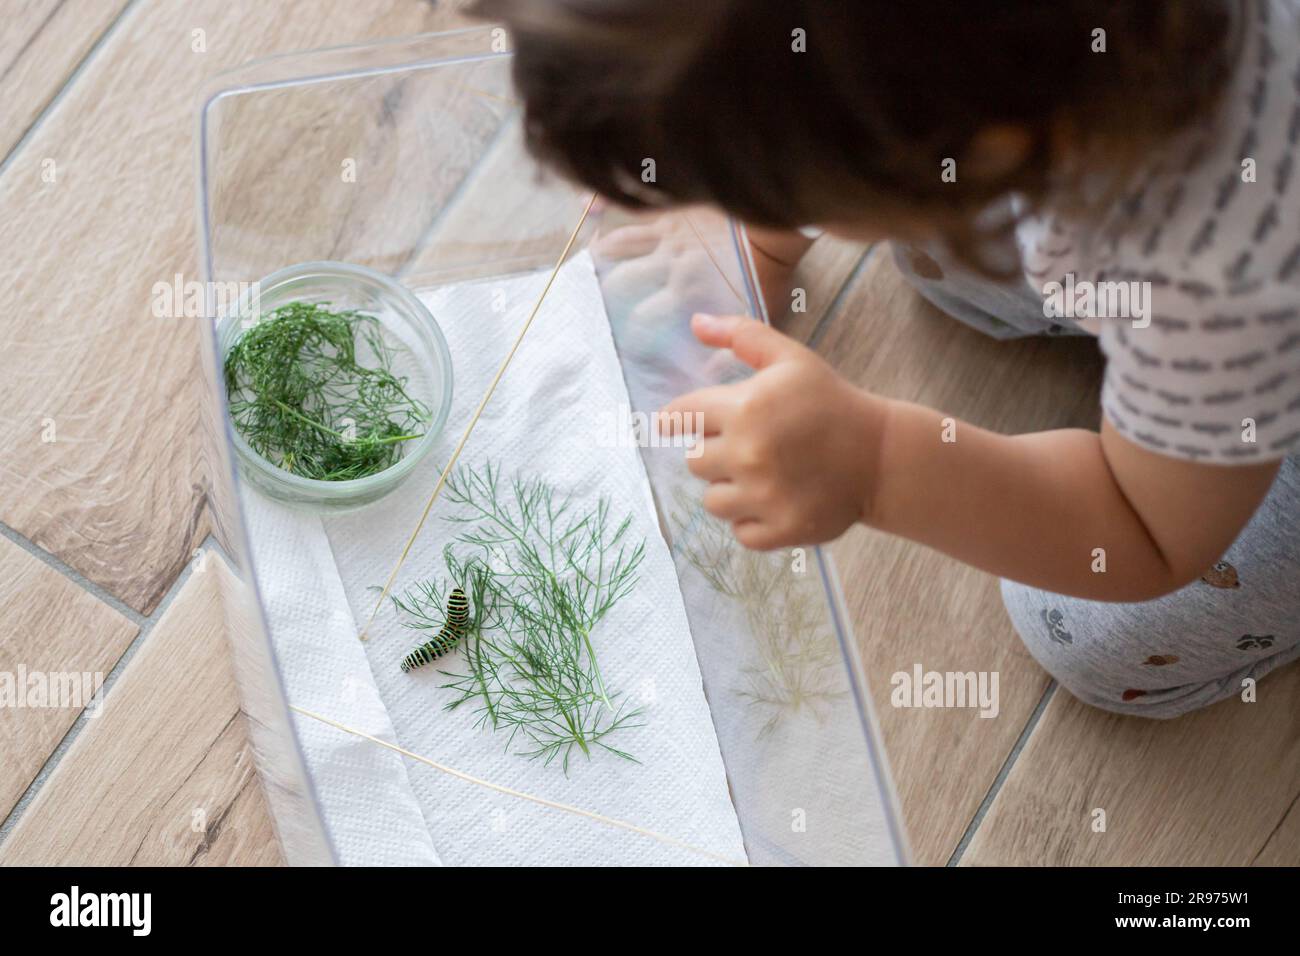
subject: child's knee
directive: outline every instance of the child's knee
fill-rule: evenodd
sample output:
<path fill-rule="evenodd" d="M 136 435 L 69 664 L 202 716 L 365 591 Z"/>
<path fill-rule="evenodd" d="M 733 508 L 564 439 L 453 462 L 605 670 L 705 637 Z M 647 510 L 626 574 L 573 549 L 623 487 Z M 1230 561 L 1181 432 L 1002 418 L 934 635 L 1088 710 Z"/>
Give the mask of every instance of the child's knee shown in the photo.
<path fill-rule="evenodd" d="M 1060 685 L 1085 702 L 1104 707 L 1114 698 L 1116 684 L 1126 683 L 1132 657 L 1130 650 L 1135 643 L 1133 635 L 1108 629 L 1099 632 L 1095 621 L 1079 613 L 1079 606 L 1070 599 L 1003 579 L 1002 592 L 1004 604 L 1012 623 L 1029 652 Z M 1126 703 L 1121 687 L 1119 703 Z"/>
<path fill-rule="evenodd" d="M 1269 662 L 1232 659 L 1214 647 L 1196 643 L 1194 611 L 1166 598 L 1140 604 L 1114 604 L 1066 597 L 1004 580 L 1001 589 L 1008 615 L 1028 650 L 1060 685 L 1084 703 L 1118 713 L 1163 718 L 1178 716 L 1236 693 L 1242 677 L 1253 673 L 1252 667 Z"/>

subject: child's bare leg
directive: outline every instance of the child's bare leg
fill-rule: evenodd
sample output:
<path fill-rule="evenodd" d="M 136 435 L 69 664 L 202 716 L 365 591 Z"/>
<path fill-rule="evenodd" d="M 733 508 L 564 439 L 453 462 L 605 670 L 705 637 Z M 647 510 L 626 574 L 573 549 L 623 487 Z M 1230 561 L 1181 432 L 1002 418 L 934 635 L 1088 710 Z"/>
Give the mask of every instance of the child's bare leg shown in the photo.
<path fill-rule="evenodd" d="M 799 262 L 815 240 L 797 231 L 776 230 L 747 225 L 746 230 L 760 287 L 770 318 L 774 321 L 784 315 L 789 305 L 793 274 Z"/>

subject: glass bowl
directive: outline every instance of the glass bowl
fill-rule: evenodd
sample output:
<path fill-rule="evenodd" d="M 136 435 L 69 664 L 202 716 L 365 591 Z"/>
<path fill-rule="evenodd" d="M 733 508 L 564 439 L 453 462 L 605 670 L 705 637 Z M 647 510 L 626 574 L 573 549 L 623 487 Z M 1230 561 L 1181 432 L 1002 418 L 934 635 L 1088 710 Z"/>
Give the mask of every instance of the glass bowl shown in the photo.
<path fill-rule="evenodd" d="M 265 277 L 241 298 L 237 307 L 220 322 L 217 341 L 223 358 L 249 325 L 289 302 L 304 301 L 365 313 L 378 320 L 384 341 L 393 351 L 393 373 L 406 379 L 406 391 L 427 406 L 431 415 L 422 437 L 405 444 L 401 459 L 383 471 L 361 478 L 338 481 L 312 479 L 289 472 L 256 453 L 231 421 L 232 440 L 242 476 L 263 494 L 298 507 L 328 512 L 352 510 L 377 501 L 400 485 L 430 452 L 445 425 L 452 401 L 453 375 L 450 353 L 443 334 L 433 315 L 408 289 L 390 277 L 367 267 L 341 262 L 316 261 L 289 266 Z"/>

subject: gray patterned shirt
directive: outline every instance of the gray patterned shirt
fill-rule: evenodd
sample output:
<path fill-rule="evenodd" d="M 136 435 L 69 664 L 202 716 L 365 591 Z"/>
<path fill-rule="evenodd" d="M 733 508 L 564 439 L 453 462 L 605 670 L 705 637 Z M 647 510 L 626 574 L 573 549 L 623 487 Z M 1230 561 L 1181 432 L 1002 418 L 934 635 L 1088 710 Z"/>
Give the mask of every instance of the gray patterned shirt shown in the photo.
<path fill-rule="evenodd" d="M 1098 241 L 1085 241 L 1085 232 L 1062 217 L 1043 215 L 1025 222 L 1017 233 L 1027 278 L 1038 289 L 1059 282 L 1076 323 L 1097 336 L 1108 363 L 1101 402 L 1105 416 L 1125 438 L 1160 454 L 1217 464 L 1258 463 L 1300 453 L 1300 168 L 1300 0 L 1260 0 L 1249 5 L 1240 63 L 1216 119 L 1178 139 L 1127 191 Z M 1146 295 L 1144 314 L 1133 308 Z"/>

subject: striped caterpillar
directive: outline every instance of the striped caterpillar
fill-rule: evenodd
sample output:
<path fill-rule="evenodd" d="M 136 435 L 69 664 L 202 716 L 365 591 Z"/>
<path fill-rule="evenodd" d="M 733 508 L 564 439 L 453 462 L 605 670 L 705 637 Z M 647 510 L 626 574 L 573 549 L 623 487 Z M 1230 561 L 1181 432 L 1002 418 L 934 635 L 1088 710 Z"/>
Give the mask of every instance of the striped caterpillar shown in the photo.
<path fill-rule="evenodd" d="M 446 619 L 444 625 L 435 637 L 415 649 L 402 660 L 401 671 L 407 672 L 433 662 L 453 650 L 466 634 L 469 621 L 469 605 L 464 591 L 460 588 L 456 588 L 451 591 L 446 604 Z"/>

